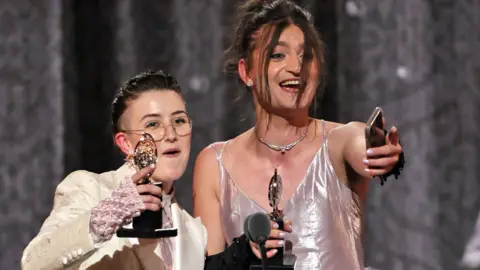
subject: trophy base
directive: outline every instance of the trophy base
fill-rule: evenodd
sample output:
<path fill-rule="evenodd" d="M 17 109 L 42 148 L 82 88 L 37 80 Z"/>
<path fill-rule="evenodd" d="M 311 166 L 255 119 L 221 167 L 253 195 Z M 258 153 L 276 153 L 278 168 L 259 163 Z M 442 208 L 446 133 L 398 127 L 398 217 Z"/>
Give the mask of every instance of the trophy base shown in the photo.
<path fill-rule="evenodd" d="M 295 260 L 296 262 L 296 256 L 294 255 L 284 255 L 283 259 L 283 263 L 282 265 L 278 264 L 268 264 L 268 269 L 283 269 L 294 270 Z M 251 264 L 249 269 L 252 270 L 263 270 L 263 266 L 262 266 L 261 262 L 256 262 Z"/>
<path fill-rule="evenodd" d="M 163 238 L 175 237 L 179 234 L 176 228 L 161 229 L 148 230 L 144 230 L 136 228 L 133 229 L 119 228 L 116 233 L 117 237 L 122 238 L 146 238 L 150 239 Z"/>

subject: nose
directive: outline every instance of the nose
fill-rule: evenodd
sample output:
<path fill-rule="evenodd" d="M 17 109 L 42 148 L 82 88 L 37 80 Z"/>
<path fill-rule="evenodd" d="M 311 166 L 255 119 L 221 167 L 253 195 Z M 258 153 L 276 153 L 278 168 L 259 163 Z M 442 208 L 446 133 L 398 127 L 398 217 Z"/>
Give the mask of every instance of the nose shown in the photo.
<path fill-rule="evenodd" d="M 178 138 L 176 137 L 178 136 L 173 126 L 172 125 L 168 125 L 165 129 L 165 140 L 169 142 L 173 142 L 177 141 Z"/>
<path fill-rule="evenodd" d="M 300 57 L 296 55 L 292 56 L 287 58 L 287 71 L 295 75 L 300 75 L 301 65 L 302 62 Z"/>

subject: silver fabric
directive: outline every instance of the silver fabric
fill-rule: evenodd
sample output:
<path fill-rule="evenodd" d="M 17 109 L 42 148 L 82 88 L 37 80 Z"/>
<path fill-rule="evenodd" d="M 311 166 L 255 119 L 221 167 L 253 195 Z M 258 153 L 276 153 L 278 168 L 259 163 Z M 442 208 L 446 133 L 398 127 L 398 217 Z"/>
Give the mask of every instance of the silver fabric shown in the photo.
<path fill-rule="evenodd" d="M 461 260 L 461 265 L 467 269 L 480 269 L 480 214 L 477 218 L 477 219 L 473 234 L 469 240 L 466 246 L 463 256 Z"/>
<path fill-rule="evenodd" d="M 286 242 L 292 242 L 292 251 L 297 257 L 295 270 L 319 269 L 323 270 L 356 269 L 363 269 L 363 251 L 361 239 L 361 213 L 358 196 L 346 186 L 340 182 L 334 171 L 328 155 L 328 142 L 325 136 L 325 141 L 315 156 L 310 165 L 303 180 L 292 197 L 287 202 L 284 208 L 284 213 L 287 218 L 293 221 L 293 233 L 286 235 Z M 270 212 L 257 204 L 239 189 L 222 164 L 222 153 L 228 141 L 223 143 L 211 144 L 216 151 L 221 173 L 221 218 L 223 233 L 229 245 L 233 239 L 243 234 L 243 221 L 250 214 L 257 212 Z"/>

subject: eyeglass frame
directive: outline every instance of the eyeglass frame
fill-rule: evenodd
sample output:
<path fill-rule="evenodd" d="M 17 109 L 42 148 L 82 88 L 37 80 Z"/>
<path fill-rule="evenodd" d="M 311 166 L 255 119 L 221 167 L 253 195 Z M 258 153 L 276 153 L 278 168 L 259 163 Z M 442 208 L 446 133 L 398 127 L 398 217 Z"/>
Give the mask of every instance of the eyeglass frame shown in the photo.
<path fill-rule="evenodd" d="M 165 126 L 166 125 L 161 124 L 164 129 L 164 135 L 159 139 L 155 139 L 151 134 L 151 133 L 141 129 L 137 130 L 120 130 L 117 132 L 123 132 L 129 134 L 141 135 L 142 136 L 147 133 L 148 134 L 155 140 L 153 141 L 160 141 L 164 139 L 167 133 L 167 128 L 171 126 L 177 136 L 182 137 L 186 136 L 190 134 L 191 134 L 193 127 L 193 122 L 191 118 L 187 115 L 186 116 L 188 120 L 188 124 L 190 125 L 190 132 L 184 135 L 179 135 L 175 127 L 172 122 L 175 120 L 172 120 L 170 124 Z"/>

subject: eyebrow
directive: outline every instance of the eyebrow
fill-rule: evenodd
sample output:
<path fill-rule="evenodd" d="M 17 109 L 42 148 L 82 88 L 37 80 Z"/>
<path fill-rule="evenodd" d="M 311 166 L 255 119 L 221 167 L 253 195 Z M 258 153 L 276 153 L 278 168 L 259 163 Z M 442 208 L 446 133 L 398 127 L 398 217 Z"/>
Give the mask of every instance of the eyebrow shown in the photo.
<path fill-rule="evenodd" d="M 277 45 L 278 46 L 286 47 L 288 48 L 290 47 L 289 44 L 283 41 L 279 41 Z M 303 49 L 304 47 L 304 43 L 302 43 L 298 46 Z"/>
<path fill-rule="evenodd" d="M 178 110 L 173 112 L 172 111 L 171 116 L 181 114 L 187 114 L 187 112 L 183 110 Z"/>
<path fill-rule="evenodd" d="M 142 122 L 145 118 L 154 117 L 162 117 L 162 114 L 158 113 L 149 113 L 151 114 L 147 114 L 142 117 L 141 120 Z M 186 111 L 182 110 L 178 110 L 173 112 L 170 114 L 172 116 L 182 114 L 187 114 Z"/>

